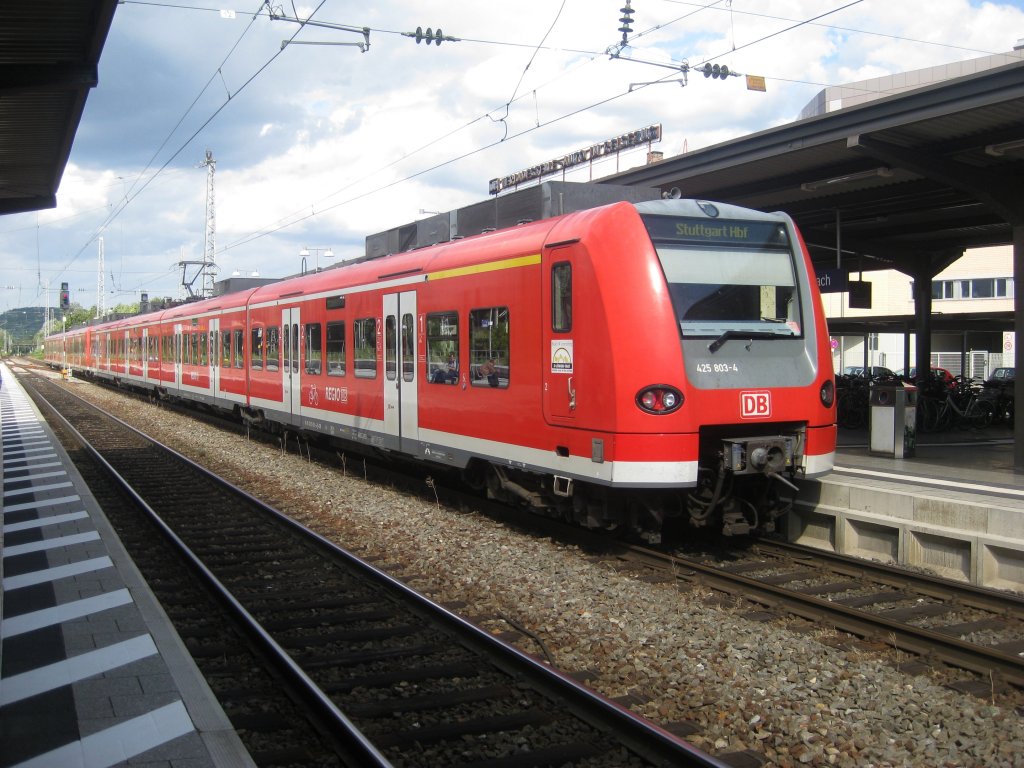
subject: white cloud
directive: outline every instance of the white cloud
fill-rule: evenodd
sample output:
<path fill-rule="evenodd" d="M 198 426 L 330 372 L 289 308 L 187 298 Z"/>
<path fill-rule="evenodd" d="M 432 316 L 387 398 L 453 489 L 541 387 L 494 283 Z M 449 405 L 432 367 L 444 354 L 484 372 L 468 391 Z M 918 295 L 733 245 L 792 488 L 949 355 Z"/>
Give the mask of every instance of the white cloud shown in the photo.
<path fill-rule="evenodd" d="M 753 0 L 701 9 L 700 4 L 653 0 L 635 5 L 632 45 L 614 60 L 605 51 L 619 40 L 620 0 L 587 0 L 463 3 L 384 0 L 359 7 L 327 2 L 315 19 L 372 29 L 370 50 L 312 45 L 280 46 L 282 39 L 356 41 L 363 36 L 255 18 L 240 8 L 232 21 L 203 11 L 139 5 L 119 5 L 102 58 L 100 84 L 91 95 L 53 211 L 0 218 L 0 282 L 34 283 L 37 271 L 50 280 L 95 284 L 94 235 L 128 187 L 133 203 L 107 227 L 107 261 L 126 295 L 144 289 L 155 295 L 177 295 L 176 260 L 200 256 L 204 240 L 206 172 L 197 166 L 209 146 L 218 162 L 216 176 L 217 245 L 222 276 L 236 270 L 275 276 L 297 271 L 301 246 L 330 246 L 340 255 L 354 255 L 367 234 L 414 220 L 420 209 L 444 210 L 485 199 L 488 180 L 651 123 L 664 125 L 661 151 L 671 156 L 788 122 L 824 86 L 1007 50 L 1024 34 L 1024 14 L 1019 3 L 917 0 L 895 3 L 863 2 L 809 24 L 796 25 L 838 7 L 822 0 Z M 714 82 L 691 70 L 685 88 L 671 82 L 630 89 L 630 84 L 679 79 L 684 61 L 694 68 L 707 60 L 768 78 L 767 93 L 747 92 L 741 77 Z M 439 28 L 463 41 L 427 46 L 393 33 L 413 31 L 417 26 Z M 620 157 L 620 169 L 643 161 L 643 151 Z M 595 176 L 615 171 L 611 160 L 594 167 Z M 316 6 L 308 3 L 296 9 L 301 18 Z M 161 150 L 161 144 L 180 119 L 182 124 Z M 588 167 L 572 174 L 582 181 L 592 172 Z"/>

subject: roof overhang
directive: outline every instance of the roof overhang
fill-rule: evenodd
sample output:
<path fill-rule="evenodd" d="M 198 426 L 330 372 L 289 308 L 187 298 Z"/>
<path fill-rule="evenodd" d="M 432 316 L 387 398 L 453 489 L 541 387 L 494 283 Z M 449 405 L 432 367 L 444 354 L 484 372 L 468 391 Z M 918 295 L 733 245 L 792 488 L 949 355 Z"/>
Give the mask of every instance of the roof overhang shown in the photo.
<path fill-rule="evenodd" d="M 0 215 L 56 207 L 56 195 L 84 109 L 88 92 L 98 83 L 98 64 L 118 0 L 33 0 L 9 5 L 5 10 L 0 28 Z"/>
<path fill-rule="evenodd" d="M 935 274 L 962 254 L 965 248 L 1011 243 L 1013 226 L 1024 226 L 1024 60 L 1016 63 L 792 123 L 607 177 L 601 183 L 655 186 L 666 192 L 678 187 L 681 196 L 717 200 L 769 211 L 783 210 L 795 218 L 816 262 L 836 266 L 838 245 L 841 265 L 863 270 L 895 267 L 911 274 L 922 269 Z"/>

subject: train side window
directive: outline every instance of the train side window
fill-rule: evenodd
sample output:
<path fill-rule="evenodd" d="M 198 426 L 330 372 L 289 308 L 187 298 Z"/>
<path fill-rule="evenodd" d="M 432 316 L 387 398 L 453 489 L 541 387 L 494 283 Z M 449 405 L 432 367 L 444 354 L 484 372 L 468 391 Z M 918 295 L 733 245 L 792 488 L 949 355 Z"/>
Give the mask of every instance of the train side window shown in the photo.
<path fill-rule="evenodd" d="M 346 368 L 345 321 L 327 323 L 326 351 L 327 355 L 327 372 L 329 376 L 346 376 Z"/>
<path fill-rule="evenodd" d="M 204 366 L 208 364 L 208 340 L 207 333 L 197 333 L 199 344 L 199 351 L 198 364 Z"/>
<path fill-rule="evenodd" d="M 404 381 L 409 382 L 414 381 L 415 367 L 414 330 L 414 321 L 412 313 L 407 313 L 402 315 L 401 332 L 401 344 L 402 376 Z"/>
<path fill-rule="evenodd" d="M 375 317 L 354 320 L 354 360 L 355 376 L 361 378 L 376 378 L 377 372 L 376 344 L 377 345 L 376 321 Z"/>
<path fill-rule="evenodd" d="M 240 369 L 244 367 L 244 332 L 240 329 L 236 329 L 234 332 L 234 367 Z"/>
<path fill-rule="evenodd" d="M 280 368 L 280 326 L 268 326 L 266 330 L 266 369 L 269 371 L 278 371 Z"/>
<path fill-rule="evenodd" d="M 264 334 L 264 330 L 262 326 L 253 326 L 251 333 L 251 368 L 255 370 L 261 370 L 263 367 L 264 343 L 263 345 Z"/>
<path fill-rule="evenodd" d="M 567 333 L 572 330 L 572 265 L 568 262 L 559 262 L 552 266 L 551 286 L 552 304 L 552 332 Z"/>
<path fill-rule="evenodd" d="M 426 320 L 427 342 L 427 376 L 430 383 L 456 384 L 459 377 L 459 349 L 458 314 L 453 311 L 428 314 Z"/>
<path fill-rule="evenodd" d="M 309 374 L 314 374 L 319 375 L 322 370 L 322 342 L 321 338 L 322 326 L 319 323 L 315 324 L 307 324 L 305 327 L 305 340 L 306 344 L 305 363 L 305 372 Z"/>
<path fill-rule="evenodd" d="M 222 368 L 232 368 L 232 334 L 230 330 L 226 330 L 221 333 L 222 361 Z"/>
<path fill-rule="evenodd" d="M 489 307 L 470 311 L 469 318 L 471 378 L 473 386 L 500 388 L 508 388 L 510 379 L 510 332 L 509 312 L 507 307 Z"/>
<path fill-rule="evenodd" d="M 385 373 L 387 380 L 394 381 L 397 377 L 397 325 L 394 316 L 387 316 L 385 323 Z"/>

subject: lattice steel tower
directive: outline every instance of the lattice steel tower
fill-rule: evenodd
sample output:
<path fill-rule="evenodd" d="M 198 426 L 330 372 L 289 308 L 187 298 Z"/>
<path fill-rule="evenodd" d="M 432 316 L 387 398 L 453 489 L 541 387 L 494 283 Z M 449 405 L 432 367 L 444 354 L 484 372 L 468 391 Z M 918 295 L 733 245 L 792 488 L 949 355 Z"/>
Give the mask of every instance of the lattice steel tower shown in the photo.
<path fill-rule="evenodd" d="M 179 295 L 183 299 L 186 291 L 190 298 L 199 298 L 212 297 L 214 293 L 214 285 L 217 269 L 213 259 L 215 251 L 215 232 L 216 228 L 214 190 L 214 178 L 216 162 L 213 157 L 212 150 L 207 149 L 205 159 L 197 167 L 207 167 L 206 219 L 204 252 L 202 261 L 182 260 L 177 264 L 182 270 L 182 278 Z M 198 267 L 198 271 L 188 279 L 189 267 Z M 199 294 L 194 291 L 193 285 L 200 278 Z"/>
<path fill-rule="evenodd" d="M 217 269 L 214 262 L 216 221 L 215 216 L 214 180 L 216 162 L 211 149 L 207 149 L 204 162 L 200 166 L 206 165 L 207 171 L 206 219 L 204 258 L 203 259 L 203 279 L 202 290 L 204 296 L 211 298 L 214 294 L 214 285 Z"/>

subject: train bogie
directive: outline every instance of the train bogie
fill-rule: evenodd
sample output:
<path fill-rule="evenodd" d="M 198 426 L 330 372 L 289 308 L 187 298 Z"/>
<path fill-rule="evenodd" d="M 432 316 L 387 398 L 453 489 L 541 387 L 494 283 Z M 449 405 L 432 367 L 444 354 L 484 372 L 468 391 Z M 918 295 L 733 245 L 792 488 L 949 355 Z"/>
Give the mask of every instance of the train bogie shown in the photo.
<path fill-rule="evenodd" d="M 268 425 L 461 470 L 468 483 L 490 494 L 594 527 L 631 529 L 653 536 L 671 516 L 731 533 L 771 527 L 799 479 L 829 472 L 835 447 L 833 382 L 825 321 L 806 249 L 788 217 L 704 202 L 668 200 L 645 203 L 619 203 L 325 271 L 233 295 L 64 335 L 76 349 L 75 364 L 92 373 L 151 387 L 159 394 L 212 403 Z M 50 339 L 46 355 L 55 356 L 59 345 Z"/>

